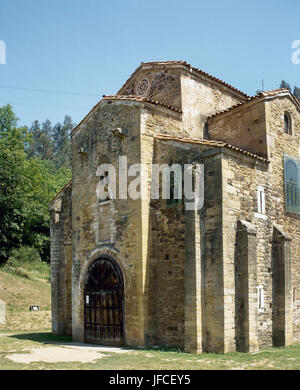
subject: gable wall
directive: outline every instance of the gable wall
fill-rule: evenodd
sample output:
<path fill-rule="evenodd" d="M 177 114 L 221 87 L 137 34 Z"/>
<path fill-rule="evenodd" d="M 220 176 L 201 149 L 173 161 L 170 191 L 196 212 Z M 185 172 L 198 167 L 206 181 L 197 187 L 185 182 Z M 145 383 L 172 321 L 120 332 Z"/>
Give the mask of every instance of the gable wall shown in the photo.
<path fill-rule="evenodd" d="M 73 135 L 72 140 L 73 162 L 73 189 L 72 193 L 73 201 L 73 268 L 72 272 L 73 298 L 73 338 L 83 341 L 83 284 L 85 276 L 82 271 L 94 257 L 94 253 L 112 254 L 122 271 L 125 282 L 125 326 L 126 342 L 130 345 L 141 345 L 144 340 L 142 255 L 141 220 L 141 199 L 133 200 L 128 198 L 128 200 L 117 199 L 101 203 L 97 202 L 96 187 L 100 179 L 96 175 L 97 167 L 103 163 L 110 163 L 116 168 L 118 184 L 119 178 L 118 170 L 119 156 L 128 156 L 128 165 L 141 162 L 140 139 L 140 109 L 131 104 L 111 104 L 105 103 L 93 113 L 89 117 Z M 126 129 L 127 137 L 122 140 L 113 133 L 118 128 Z M 86 154 L 79 154 L 81 147 Z"/>
<path fill-rule="evenodd" d="M 215 140 L 223 141 L 262 156 L 267 157 L 266 125 L 265 108 L 264 102 L 253 104 L 248 103 L 243 106 L 235 108 L 228 112 L 215 117 L 210 118 L 208 122 L 208 128 L 209 138 Z"/>
<path fill-rule="evenodd" d="M 208 80 L 200 79 L 195 75 L 183 72 L 181 80 L 183 121 L 183 130 L 189 134 L 191 138 L 206 138 L 205 129 L 205 125 L 208 116 L 228 108 L 242 101 L 242 98 L 224 88 L 219 86 Z"/>
<path fill-rule="evenodd" d="M 143 69 L 129 81 L 127 85 L 120 90 L 118 94 L 143 96 L 156 101 L 162 102 L 175 107 L 181 109 L 182 105 L 181 100 L 181 88 L 180 79 L 181 71 L 177 69 L 156 69 Z M 144 81 L 144 85 L 140 84 Z"/>

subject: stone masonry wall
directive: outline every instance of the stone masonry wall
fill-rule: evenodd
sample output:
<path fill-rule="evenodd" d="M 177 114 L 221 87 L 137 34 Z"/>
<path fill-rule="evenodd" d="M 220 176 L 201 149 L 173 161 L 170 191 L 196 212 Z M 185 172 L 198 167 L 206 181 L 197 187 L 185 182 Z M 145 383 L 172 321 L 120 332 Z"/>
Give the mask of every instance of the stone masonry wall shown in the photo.
<path fill-rule="evenodd" d="M 72 136 L 73 164 L 73 264 L 72 276 L 73 294 L 73 338 L 83 341 L 83 284 L 89 264 L 102 254 L 109 254 L 116 260 L 123 274 L 125 287 L 125 342 L 129 345 L 144 345 L 143 273 L 141 225 L 141 199 L 118 199 L 100 202 L 96 198 L 96 188 L 100 178 L 96 176 L 97 167 L 104 163 L 110 163 L 116 168 L 118 184 L 119 177 L 118 172 L 119 156 L 128 156 L 128 165 L 140 162 L 140 109 L 132 104 L 120 104 L 105 102 L 99 109 L 94 112 Z M 123 139 L 116 136 L 114 132 L 117 128 L 126 129 L 127 137 Z"/>
<path fill-rule="evenodd" d="M 148 104 L 143 104 L 132 102 L 113 102 L 105 101 L 73 135 L 73 289 L 73 334 L 76 339 L 83 339 L 83 307 L 82 302 L 83 296 L 82 285 L 87 264 L 94 259 L 96 252 L 114 251 L 125 278 L 125 328 L 126 344 L 131 345 L 144 345 L 149 339 L 151 332 L 149 312 L 149 290 L 153 288 L 149 284 L 149 275 L 147 271 L 149 255 L 149 215 L 151 172 L 151 167 L 153 156 L 154 131 L 163 131 L 167 125 L 174 134 L 180 134 L 180 123 L 178 119 L 181 115 L 167 109 L 155 109 Z M 96 197 L 96 186 L 99 179 L 95 176 L 98 165 L 109 162 L 118 169 L 119 156 L 127 156 L 128 166 L 142 161 L 149 169 L 145 177 L 141 178 L 141 187 L 146 194 L 145 198 L 134 200 L 129 198 L 125 200 L 119 199 L 98 203 Z M 127 135 L 123 138 L 118 137 L 115 133 L 116 128 L 124 129 Z M 129 184 L 133 178 L 128 178 Z M 117 183 L 119 178 L 117 173 Z"/>
<path fill-rule="evenodd" d="M 194 221 L 191 213 L 185 209 L 183 204 L 168 206 L 165 200 L 151 201 L 151 254 L 149 262 L 152 290 L 150 294 L 153 333 L 153 341 L 160 345 L 174 345 L 183 347 L 188 351 L 200 352 L 203 350 L 224 352 L 224 306 L 222 239 L 222 219 L 221 161 L 219 157 L 207 155 L 204 159 L 206 147 L 200 145 L 186 144 L 170 141 L 157 141 L 155 151 L 155 162 L 168 164 L 177 163 L 181 164 L 196 163 L 205 164 L 204 170 L 205 176 L 205 196 L 204 207 L 194 214 Z M 196 278 L 194 265 L 199 262 Z M 186 282 L 194 285 L 187 286 Z M 195 232 L 191 225 L 195 226 Z"/>
<path fill-rule="evenodd" d="M 268 151 L 270 160 L 269 175 L 270 179 L 269 190 L 269 208 L 268 213 L 277 225 L 292 238 L 291 246 L 292 258 L 292 278 L 293 300 L 293 311 L 294 315 L 293 322 L 293 331 L 295 340 L 300 340 L 300 244 L 300 215 L 288 213 L 285 208 L 284 175 L 284 168 L 283 157 L 284 153 L 292 157 L 300 159 L 300 110 L 296 108 L 294 103 L 287 97 L 283 97 L 266 102 L 267 138 L 268 136 Z M 292 115 L 293 130 L 292 136 L 284 133 L 284 111 L 288 112 Z"/>
<path fill-rule="evenodd" d="M 179 109 L 182 107 L 181 100 L 181 86 L 180 82 L 181 72 L 179 69 L 146 69 L 141 71 L 129 81 L 127 85 L 122 88 L 119 92 L 119 94 L 144 96 L 150 99 L 171 105 Z"/>
<path fill-rule="evenodd" d="M 207 138 L 205 127 L 208 116 L 226 109 L 242 101 L 240 97 L 228 90 L 215 84 L 208 80 L 202 79 L 194 75 L 187 72 L 183 72 L 181 80 L 183 121 L 183 130 L 189 134 L 191 138 Z"/>
<path fill-rule="evenodd" d="M 244 100 L 239 94 L 204 77 L 200 78 L 197 73 L 188 72 L 184 67 L 181 68 L 163 67 L 159 65 L 148 65 L 147 68 L 141 70 L 129 80 L 125 86 L 119 92 L 119 94 L 144 96 L 151 99 L 168 104 L 182 110 L 183 114 L 182 123 L 184 132 L 192 138 L 205 138 L 205 124 L 208 116 L 228 108 Z"/>
<path fill-rule="evenodd" d="M 265 107 L 264 102 L 257 103 L 255 100 L 254 102 L 249 102 L 239 107 L 234 108 L 225 113 L 208 119 L 208 135 L 210 139 L 217 140 L 229 143 L 259 155 L 267 157 L 267 147 L 265 127 L 266 120 L 265 115 Z"/>
<path fill-rule="evenodd" d="M 223 161 L 223 215 L 224 243 L 223 250 L 225 259 L 228 259 L 226 273 L 228 280 L 228 299 L 231 308 L 228 314 L 228 327 L 232 327 L 231 340 L 233 344 L 234 334 L 234 321 L 235 311 L 234 304 L 235 300 L 234 273 L 240 270 L 234 268 L 235 254 L 238 243 L 236 241 L 238 224 L 238 220 L 244 220 L 250 222 L 252 226 L 256 229 L 256 239 L 257 285 L 262 285 L 264 289 L 265 306 L 264 311 L 258 313 L 258 341 L 260 346 L 272 346 L 272 286 L 271 263 L 271 255 L 273 224 L 273 220 L 256 217 L 257 207 L 257 188 L 259 185 L 265 187 L 266 205 L 266 211 L 270 206 L 268 195 L 268 164 L 253 158 L 237 157 L 228 153 Z"/>
<path fill-rule="evenodd" d="M 70 182 L 57 198 L 52 202 L 51 207 L 50 232 L 51 236 L 51 245 L 50 249 L 51 255 L 51 275 L 52 329 L 55 334 L 68 335 L 72 335 L 72 288 L 71 283 L 72 253 L 72 215 L 72 186 Z"/>
<path fill-rule="evenodd" d="M 158 157 L 155 147 L 155 141 L 154 136 L 159 133 L 165 133 L 179 136 L 182 135 L 180 118 L 181 116 L 169 110 L 164 112 L 159 112 L 150 107 L 141 111 L 141 161 L 147 168 L 147 173 L 141 185 L 146 189 L 145 193 L 145 197 L 142 201 L 142 225 L 144 270 L 145 280 L 144 296 L 145 318 L 145 333 L 146 343 L 151 345 L 155 344 L 166 345 L 182 345 L 182 325 L 177 323 L 177 318 L 182 318 L 181 312 L 183 308 L 182 301 L 175 299 L 170 302 L 170 296 L 174 299 L 174 294 L 170 292 L 177 290 L 176 295 L 180 298 L 184 297 L 184 293 L 182 287 L 183 278 L 180 266 L 177 261 L 180 257 L 180 253 L 176 253 L 176 258 L 172 260 L 172 255 L 173 251 L 168 254 L 170 261 L 165 260 L 161 263 L 155 254 L 159 247 L 158 242 L 162 239 L 168 239 L 168 237 L 174 242 L 179 222 L 174 220 L 174 228 L 172 229 L 170 221 L 167 225 L 164 217 L 158 219 L 155 223 L 163 227 L 162 232 L 158 228 L 159 233 L 156 235 L 157 231 L 153 226 L 152 202 L 150 198 L 150 194 L 152 170 L 152 164 L 157 161 Z M 166 235 L 164 231 L 167 226 L 170 230 L 170 234 Z M 171 261 L 175 268 L 170 271 L 169 266 Z M 159 236 L 164 232 L 164 238 Z M 175 284 L 173 280 L 177 280 Z M 153 246 L 155 247 L 154 253 Z"/>

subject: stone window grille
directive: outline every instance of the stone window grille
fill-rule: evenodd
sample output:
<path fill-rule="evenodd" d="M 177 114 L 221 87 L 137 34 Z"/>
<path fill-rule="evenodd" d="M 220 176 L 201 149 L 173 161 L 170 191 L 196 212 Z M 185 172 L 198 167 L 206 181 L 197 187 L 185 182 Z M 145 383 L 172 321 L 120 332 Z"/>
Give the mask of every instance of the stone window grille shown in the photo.
<path fill-rule="evenodd" d="M 261 214 L 265 214 L 265 197 L 264 188 L 260 186 L 258 188 L 258 212 Z"/>
<path fill-rule="evenodd" d="M 262 186 L 258 186 L 257 193 L 257 212 L 255 213 L 255 217 L 259 218 L 266 219 L 265 210 L 265 194 L 264 189 Z"/>
<path fill-rule="evenodd" d="M 292 118 L 290 114 L 291 113 L 285 112 L 284 117 L 284 132 L 287 134 L 292 135 Z"/>
<path fill-rule="evenodd" d="M 286 206 L 286 210 L 289 212 L 300 214 L 300 174 L 299 176 L 300 168 L 300 161 L 297 159 L 289 157 L 285 155 L 285 188 Z"/>
<path fill-rule="evenodd" d="M 258 312 L 264 312 L 264 290 L 262 285 L 258 285 L 260 286 L 257 286 L 257 304 Z"/>

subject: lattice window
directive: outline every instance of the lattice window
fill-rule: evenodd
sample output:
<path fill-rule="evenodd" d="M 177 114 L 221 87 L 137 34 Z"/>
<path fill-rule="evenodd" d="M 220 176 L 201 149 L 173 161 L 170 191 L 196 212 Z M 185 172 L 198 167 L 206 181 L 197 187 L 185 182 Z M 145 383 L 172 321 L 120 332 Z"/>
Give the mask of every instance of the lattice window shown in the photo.
<path fill-rule="evenodd" d="M 290 157 L 285 155 L 284 166 L 285 164 L 285 193 L 286 207 L 286 211 L 294 213 L 300 214 L 300 160 L 295 158 Z"/>
<path fill-rule="evenodd" d="M 259 186 L 257 192 L 257 212 L 262 215 L 265 214 L 265 195 L 264 188 L 261 186 Z"/>

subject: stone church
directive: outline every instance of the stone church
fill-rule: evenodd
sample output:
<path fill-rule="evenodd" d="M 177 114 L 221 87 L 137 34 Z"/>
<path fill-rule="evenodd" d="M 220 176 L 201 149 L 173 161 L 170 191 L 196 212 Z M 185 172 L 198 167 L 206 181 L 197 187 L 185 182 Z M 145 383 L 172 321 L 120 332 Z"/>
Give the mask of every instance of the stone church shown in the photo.
<path fill-rule="evenodd" d="M 143 62 L 115 95 L 105 96 L 72 131 L 72 178 L 51 201 L 51 254 L 52 318 L 53 334 L 72 335 L 74 340 L 97 344 L 139 346 L 176 346 L 192 353 L 207 351 L 223 353 L 234 351 L 254 351 L 271 346 L 286 346 L 300 338 L 300 103 L 287 88 L 264 91 L 251 97 L 230 85 L 183 61 Z M 186 210 L 185 202 L 177 199 L 152 199 L 150 195 L 151 181 L 151 166 L 156 163 L 204 164 L 204 204 L 200 210 Z M 137 199 L 98 199 L 96 190 L 99 179 L 96 168 L 104 163 L 118 167 L 119 156 L 127 156 L 128 165 L 143 162 L 148 169 L 140 184 L 147 196 Z"/>

